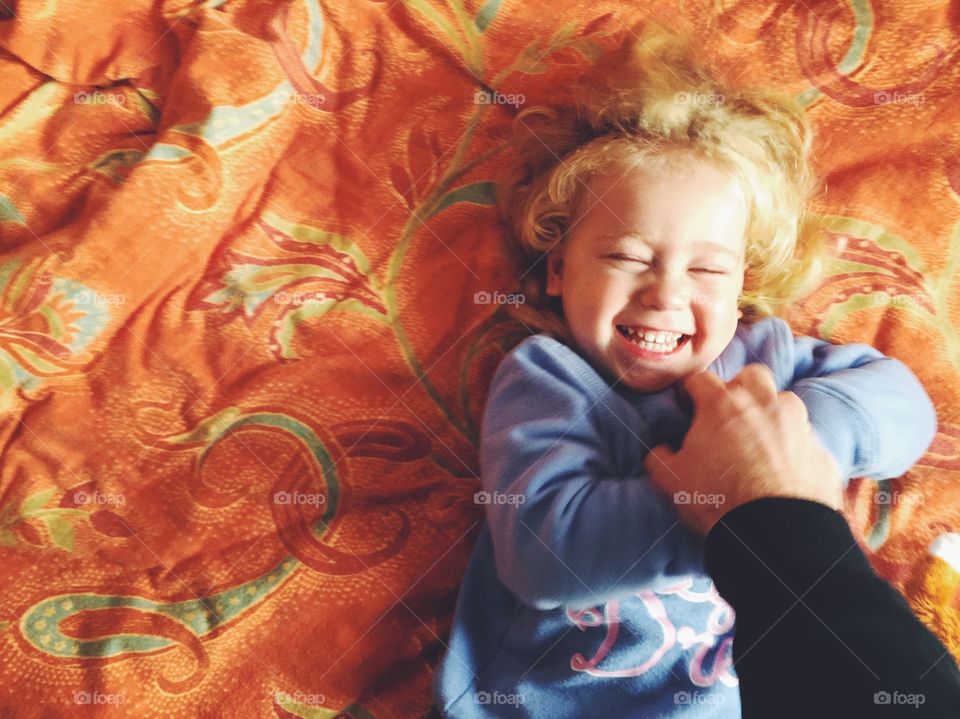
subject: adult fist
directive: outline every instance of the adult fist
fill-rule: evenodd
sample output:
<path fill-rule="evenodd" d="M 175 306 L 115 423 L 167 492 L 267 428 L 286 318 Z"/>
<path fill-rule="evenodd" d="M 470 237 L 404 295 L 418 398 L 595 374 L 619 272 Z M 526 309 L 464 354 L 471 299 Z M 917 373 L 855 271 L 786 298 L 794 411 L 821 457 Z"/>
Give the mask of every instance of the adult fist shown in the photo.
<path fill-rule="evenodd" d="M 706 534 L 725 513 L 751 500 L 770 496 L 793 497 L 816 501 L 838 510 L 842 503 L 841 480 L 837 464 L 813 433 L 803 401 L 790 391 L 778 392 L 771 371 L 764 365 L 750 364 L 727 384 L 712 373 L 702 372 L 686 377 L 682 384 L 694 404 L 693 421 L 679 451 L 674 453 L 666 444 L 653 448 L 645 460 L 651 483 L 673 501 L 680 517 L 701 534 Z"/>

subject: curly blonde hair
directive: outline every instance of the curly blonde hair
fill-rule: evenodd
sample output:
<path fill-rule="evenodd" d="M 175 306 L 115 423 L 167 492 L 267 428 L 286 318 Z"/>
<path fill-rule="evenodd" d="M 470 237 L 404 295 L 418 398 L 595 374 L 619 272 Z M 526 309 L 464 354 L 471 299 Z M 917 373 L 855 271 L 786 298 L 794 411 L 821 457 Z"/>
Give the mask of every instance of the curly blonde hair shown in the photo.
<path fill-rule="evenodd" d="M 649 21 L 633 26 L 617 48 L 604 54 L 573 88 L 573 105 L 528 107 L 514 118 L 510 157 L 497 179 L 498 209 L 507 226 L 505 248 L 525 303 L 508 309 L 511 315 L 533 330 L 570 342 L 560 299 L 546 295 L 546 253 L 563 241 L 591 177 L 618 161 L 647 167 L 659 160 L 667 149 L 680 148 L 729 172 L 741 185 L 748 202 L 744 281 L 739 303 L 745 324 L 778 312 L 817 286 L 825 265 L 823 238 L 807 220 L 807 205 L 819 186 L 808 162 L 813 134 L 802 108 L 793 99 L 769 89 L 735 88 L 717 79 L 695 52 L 690 36 Z"/>

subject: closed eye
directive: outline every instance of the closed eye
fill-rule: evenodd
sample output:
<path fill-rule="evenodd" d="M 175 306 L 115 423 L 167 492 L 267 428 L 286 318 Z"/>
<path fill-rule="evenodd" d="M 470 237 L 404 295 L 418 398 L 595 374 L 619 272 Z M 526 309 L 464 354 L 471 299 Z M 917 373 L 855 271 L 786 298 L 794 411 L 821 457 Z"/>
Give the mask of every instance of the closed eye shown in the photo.
<path fill-rule="evenodd" d="M 719 269 L 705 268 L 695 268 L 691 271 L 710 274 L 714 274 L 723 275 L 728 274 L 726 270 Z"/>
<path fill-rule="evenodd" d="M 617 253 L 607 254 L 606 257 L 607 259 L 611 259 L 619 261 L 634 262 L 646 265 L 650 265 L 650 262 L 637 257 L 630 256 Z"/>

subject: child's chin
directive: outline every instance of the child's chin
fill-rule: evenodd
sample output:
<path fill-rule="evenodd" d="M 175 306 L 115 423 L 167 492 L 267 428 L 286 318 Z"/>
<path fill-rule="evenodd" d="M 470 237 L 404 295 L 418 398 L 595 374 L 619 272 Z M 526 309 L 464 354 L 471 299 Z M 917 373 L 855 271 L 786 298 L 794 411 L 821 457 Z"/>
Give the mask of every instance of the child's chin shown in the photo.
<path fill-rule="evenodd" d="M 630 378 L 624 377 L 622 381 L 629 388 L 635 392 L 646 394 L 651 394 L 659 392 L 669 387 L 678 381 L 679 377 L 666 374 L 639 378 Z"/>

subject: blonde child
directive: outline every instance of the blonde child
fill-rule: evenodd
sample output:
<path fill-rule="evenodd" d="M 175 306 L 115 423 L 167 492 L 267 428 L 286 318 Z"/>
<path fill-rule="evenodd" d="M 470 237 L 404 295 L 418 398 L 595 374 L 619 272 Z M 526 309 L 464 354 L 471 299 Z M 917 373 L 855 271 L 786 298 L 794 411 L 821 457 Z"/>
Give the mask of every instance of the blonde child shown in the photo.
<path fill-rule="evenodd" d="M 691 422 L 690 409 L 675 390 L 679 379 L 706 369 L 728 382 L 750 362 L 768 365 L 780 390 L 793 390 L 806 404 L 814 433 L 835 458 L 843 477 L 896 478 L 915 462 L 932 441 L 936 420 L 930 400 L 907 366 L 864 345 L 836 345 L 794 335 L 774 313 L 816 283 L 821 266 L 822 244 L 804 226 L 804 211 L 816 185 L 808 161 L 811 139 L 808 123 L 795 103 L 770 91 L 735 89 L 716 79 L 682 37 L 653 24 L 633 29 L 619 49 L 604 56 L 577 87 L 573 107 L 527 108 L 515 121 L 516 151 L 498 192 L 508 229 L 515 272 L 526 301 L 514 314 L 535 332 L 504 358 L 492 382 L 482 426 L 481 464 L 486 520 L 462 585 L 447 653 L 436 671 L 435 688 L 439 712 L 446 717 L 739 717 L 740 708 L 732 657 L 733 615 L 703 570 L 702 538 L 678 521 L 674 502 L 724 502 L 723 496 L 678 491 L 672 502 L 656 492 L 645 478 L 644 457 L 658 443 L 679 447 Z"/>

